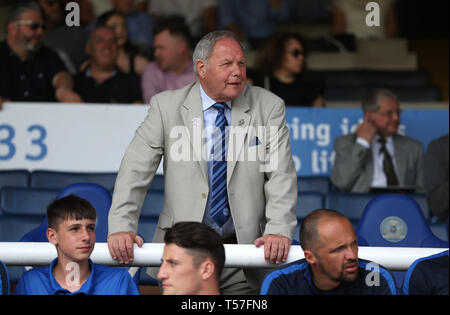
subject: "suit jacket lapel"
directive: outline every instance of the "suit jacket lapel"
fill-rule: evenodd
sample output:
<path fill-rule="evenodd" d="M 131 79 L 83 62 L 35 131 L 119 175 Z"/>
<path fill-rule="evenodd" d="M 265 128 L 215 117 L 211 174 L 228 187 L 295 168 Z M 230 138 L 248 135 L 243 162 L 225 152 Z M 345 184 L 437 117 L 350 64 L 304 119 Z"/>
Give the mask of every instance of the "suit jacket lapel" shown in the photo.
<path fill-rule="evenodd" d="M 205 148 L 204 137 L 203 139 L 204 127 L 203 111 L 200 93 L 199 84 L 197 81 L 193 86 L 181 108 L 181 115 L 184 125 L 189 133 L 188 134 L 192 152 L 191 156 L 194 160 L 199 162 L 203 175 L 208 183 L 208 173 L 206 161 L 202 156 L 202 152 Z"/>
<path fill-rule="evenodd" d="M 251 120 L 251 115 L 249 114 L 250 108 L 244 96 L 244 91 L 232 102 L 231 118 L 231 122 L 230 127 L 236 128 L 230 135 L 228 142 L 227 165 L 227 183 L 229 183 L 238 159 L 238 158 L 247 138 L 248 131 Z M 232 140 L 233 133 L 235 135 Z"/>

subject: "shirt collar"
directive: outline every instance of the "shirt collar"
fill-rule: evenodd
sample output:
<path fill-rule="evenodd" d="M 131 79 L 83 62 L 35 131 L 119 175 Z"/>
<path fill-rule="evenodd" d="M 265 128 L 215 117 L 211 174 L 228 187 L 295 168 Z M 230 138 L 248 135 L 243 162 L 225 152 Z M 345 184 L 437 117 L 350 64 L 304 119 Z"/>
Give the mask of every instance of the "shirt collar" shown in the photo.
<path fill-rule="evenodd" d="M 71 292 L 66 289 L 62 288 L 56 280 L 53 275 L 53 269 L 59 258 L 55 258 L 51 263 L 49 267 L 49 276 L 51 288 L 51 295 L 61 295 L 59 294 L 67 295 L 75 295 L 79 294 L 92 295 L 94 290 L 93 283 L 94 283 L 93 279 L 95 271 L 95 265 L 89 258 L 89 264 L 91 269 L 90 276 L 78 291 Z"/>
<path fill-rule="evenodd" d="M 218 103 L 208 96 L 200 84 L 200 94 L 202 102 L 202 107 L 204 112 L 205 111 L 207 110 L 215 104 Z M 231 101 L 225 103 L 227 108 L 225 109 L 231 109 Z"/>

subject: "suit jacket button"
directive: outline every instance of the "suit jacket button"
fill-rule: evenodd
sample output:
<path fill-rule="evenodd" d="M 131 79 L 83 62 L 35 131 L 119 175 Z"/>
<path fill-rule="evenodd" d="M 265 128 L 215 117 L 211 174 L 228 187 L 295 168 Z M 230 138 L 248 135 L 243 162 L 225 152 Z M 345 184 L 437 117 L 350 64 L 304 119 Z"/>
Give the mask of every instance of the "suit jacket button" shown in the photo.
<path fill-rule="evenodd" d="M 208 198 L 207 197 L 206 193 L 202 193 L 202 198 L 204 199 Z"/>

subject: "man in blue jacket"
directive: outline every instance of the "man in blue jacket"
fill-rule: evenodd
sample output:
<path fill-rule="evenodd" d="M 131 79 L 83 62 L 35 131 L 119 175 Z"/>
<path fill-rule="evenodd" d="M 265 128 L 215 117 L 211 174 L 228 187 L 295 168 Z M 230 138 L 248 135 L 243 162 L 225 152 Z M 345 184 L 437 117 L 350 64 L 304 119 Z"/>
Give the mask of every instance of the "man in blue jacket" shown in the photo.
<path fill-rule="evenodd" d="M 261 289 L 261 294 L 274 295 L 396 295 L 395 281 L 389 271 L 378 265 L 358 258 L 358 248 L 357 239 L 350 221 L 343 215 L 333 210 L 322 209 L 311 212 L 303 221 L 300 230 L 300 242 L 306 258 L 284 266 L 268 275 L 265 279 Z"/>
<path fill-rule="evenodd" d="M 49 266 L 41 267 L 32 269 L 23 274 L 15 290 L 15 294 L 20 295 L 75 295 L 79 294 L 94 295 L 134 295 L 139 294 L 138 288 L 126 270 L 94 264 L 89 258 L 94 248 L 96 237 L 95 230 L 96 212 L 90 201 L 71 195 L 54 201 L 47 209 L 48 224 L 47 235 L 49 242 L 55 245 L 57 252 L 57 258 L 53 260 Z"/>

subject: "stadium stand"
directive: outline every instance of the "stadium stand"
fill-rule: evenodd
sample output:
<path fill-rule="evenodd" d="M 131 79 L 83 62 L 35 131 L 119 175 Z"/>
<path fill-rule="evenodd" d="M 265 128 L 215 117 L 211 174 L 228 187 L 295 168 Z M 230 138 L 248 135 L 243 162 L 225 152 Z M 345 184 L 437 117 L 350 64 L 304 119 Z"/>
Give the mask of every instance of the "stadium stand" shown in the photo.
<path fill-rule="evenodd" d="M 0 189 L 5 186 L 18 187 L 28 187 L 29 185 L 29 174 L 28 170 L 0 170 Z"/>
<path fill-rule="evenodd" d="M 441 99 L 441 92 L 438 86 L 421 86 L 419 87 L 398 87 L 390 88 L 398 97 L 401 102 L 439 102 Z M 359 101 L 364 99 L 371 89 L 367 87 L 326 87 L 324 93 L 324 99 L 327 101 Z"/>
<path fill-rule="evenodd" d="M 300 176 L 297 181 L 298 191 L 301 192 L 319 192 L 323 194 L 325 194 L 329 192 L 331 188 L 331 184 L 330 180 L 328 176 Z"/>
<path fill-rule="evenodd" d="M 109 173 L 92 173 L 70 172 L 65 172 L 41 170 L 37 170 L 30 173 L 30 188 L 53 188 L 62 189 L 67 186 L 76 183 L 94 183 L 100 185 L 104 187 L 109 191 L 113 191 L 117 174 L 118 173 L 113 172 Z"/>

